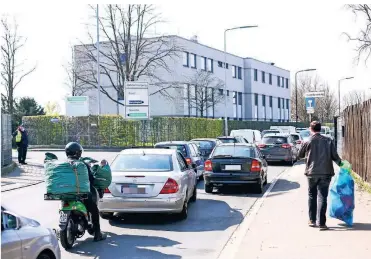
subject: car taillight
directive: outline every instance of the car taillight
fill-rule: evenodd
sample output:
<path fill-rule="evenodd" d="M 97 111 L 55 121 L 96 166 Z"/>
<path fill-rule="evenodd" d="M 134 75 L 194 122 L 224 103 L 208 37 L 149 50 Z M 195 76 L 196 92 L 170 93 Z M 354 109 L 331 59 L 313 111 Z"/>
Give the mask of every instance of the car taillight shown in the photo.
<path fill-rule="evenodd" d="M 186 161 L 188 165 L 191 165 L 192 164 L 192 160 L 190 158 L 186 158 Z"/>
<path fill-rule="evenodd" d="M 295 143 L 300 144 L 303 142 L 300 140 L 299 140 Z"/>
<path fill-rule="evenodd" d="M 257 160 L 252 160 L 251 167 L 251 172 L 260 172 L 261 170 L 261 165 L 259 161 Z"/>
<path fill-rule="evenodd" d="M 179 185 L 178 184 L 174 179 L 170 178 L 168 178 L 167 182 L 166 182 L 161 191 L 160 194 L 170 194 L 177 193 L 179 189 Z"/>
<path fill-rule="evenodd" d="M 261 148 L 265 148 L 266 146 L 266 144 L 259 144 L 258 147 Z"/>
<path fill-rule="evenodd" d="M 104 191 L 104 193 L 111 193 L 109 189 L 107 187 Z"/>
<path fill-rule="evenodd" d="M 289 144 L 282 144 L 282 146 L 280 147 L 287 149 L 291 148 L 291 145 Z"/>
<path fill-rule="evenodd" d="M 207 160 L 206 162 L 205 160 L 204 169 L 206 171 L 212 171 L 212 164 L 211 160 Z"/>

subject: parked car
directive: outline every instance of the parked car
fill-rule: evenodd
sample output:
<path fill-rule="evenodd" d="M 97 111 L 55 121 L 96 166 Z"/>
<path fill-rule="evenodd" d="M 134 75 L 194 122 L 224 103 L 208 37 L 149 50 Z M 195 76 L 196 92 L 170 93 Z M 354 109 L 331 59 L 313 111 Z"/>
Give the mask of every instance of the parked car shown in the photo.
<path fill-rule="evenodd" d="M 210 157 L 205 163 L 205 172 L 204 176 L 205 184 L 205 193 L 211 193 L 214 187 L 233 185 L 246 185 L 248 189 L 252 184 L 258 194 L 263 192 L 263 187 L 267 182 L 267 175 L 268 165 L 264 157 L 255 144 L 239 143 L 226 143 L 215 147 Z"/>
<path fill-rule="evenodd" d="M 192 139 L 191 142 L 195 143 L 198 147 L 204 160 L 207 160 L 208 158 L 215 146 L 222 144 L 223 142 L 222 143 L 219 139 L 207 138 L 198 138 L 196 139 Z"/>
<path fill-rule="evenodd" d="M 188 215 L 188 201 L 195 202 L 197 197 L 196 179 L 196 175 L 192 167 L 188 165 L 183 155 L 179 151 L 172 149 L 155 148 L 151 149 L 139 148 L 141 149 L 128 149 L 121 151 L 119 155 L 115 158 L 111 165 L 112 175 L 112 183 L 105 191 L 105 195 L 98 203 L 98 207 L 103 218 L 110 218 L 115 212 L 130 213 L 168 213 L 175 214 L 180 219 L 186 219 Z"/>
<path fill-rule="evenodd" d="M 310 130 L 304 130 L 299 133 L 302 138 L 304 142 L 307 142 L 311 136 Z"/>
<path fill-rule="evenodd" d="M 287 133 L 287 134 L 291 133 L 295 133 L 296 132 L 296 128 L 293 126 L 271 126 L 270 129 L 278 129 L 283 133 Z"/>
<path fill-rule="evenodd" d="M 303 140 L 303 139 L 299 133 L 291 133 L 290 135 L 296 144 L 296 146 L 298 149 L 299 151 L 304 141 Z"/>
<path fill-rule="evenodd" d="M 327 126 L 322 126 L 321 129 L 321 135 L 328 137 L 331 139 L 333 139 L 333 137 L 332 137 L 330 128 Z"/>
<path fill-rule="evenodd" d="M 216 138 L 219 139 L 221 142 L 226 143 L 248 143 L 248 141 L 244 138 L 240 136 L 234 136 L 236 137 L 228 136 L 224 136 Z"/>
<path fill-rule="evenodd" d="M 201 154 L 201 152 L 196 144 L 191 142 L 183 141 L 171 141 L 169 142 L 163 142 L 157 143 L 153 146 L 156 148 L 164 148 L 166 147 L 172 149 L 178 150 L 185 158 L 188 165 L 192 166 L 195 170 L 198 179 L 202 178 L 203 177 L 204 169 L 204 159 Z"/>
<path fill-rule="evenodd" d="M 271 130 L 263 130 L 261 134 L 262 136 L 262 137 L 267 134 L 277 134 L 282 133 L 282 131 L 278 129 L 274 130 L 273 129 Z"/>
<path fill-rule="evenodd" d="M 230 134 L 230 136 L 241 136 L 245 138 L 249 143 L 251 143 L 255 144 L 260 143 L 261 139 L 261 132 L 257 130 L 247 129 L 241 129 L 237 130 L 232 130 Z"/>
<path fill-rule="evenodd" d="M 261 151 L 265 155 L 267 162 L 276 162 L 283 161 L 287 162 L 292 165 L 297 161 L 298 153 L 298 149 L 294 140 L 289 134 L 282 133 L 280 134 L 273 134 L 275 135 L 269 134 L 265 135 L 262 140 L 262 143 L 258 145 Z"/>
<path fill-rule="evenodd" d="M 55 231 L 41 226 L 40 223 L 32 219 L 21 216 L 9 211 L 2 206 L 1 209 L 1 258 L 6 259 L 22 258 L 29 259 L 27 258 L 41 259 L 61 259 L 61 253 Z"/>
<path fill-rule="evenodd" d="M 302 131 L 308 130 L 308 128 L 296 128 L 296 132 L 299 133 Z"/>

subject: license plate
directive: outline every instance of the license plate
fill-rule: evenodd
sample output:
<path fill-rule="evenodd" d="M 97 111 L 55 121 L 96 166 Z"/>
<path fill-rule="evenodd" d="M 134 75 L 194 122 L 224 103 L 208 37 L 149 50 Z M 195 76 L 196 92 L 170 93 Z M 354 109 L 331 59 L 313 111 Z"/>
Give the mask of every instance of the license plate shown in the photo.
<path fill-rule="evenodd" d="M 63 223 L 67 222 L 67 214 L 62 211 L 60 213 L 60 220 L 59 221 Z"/>
<path fill-rule="evenodd" d="M 146 194 L 146 188 L 144 186 L 140 186 L 133 184 L 130 184 L 126 185 L 122 185 L 121 188 L 121 193 L 126 194 Z"/>
<path fill-rule="evenodd" d="M 241 170 L 241 165 L 225 165 L 225 170 Z"/>

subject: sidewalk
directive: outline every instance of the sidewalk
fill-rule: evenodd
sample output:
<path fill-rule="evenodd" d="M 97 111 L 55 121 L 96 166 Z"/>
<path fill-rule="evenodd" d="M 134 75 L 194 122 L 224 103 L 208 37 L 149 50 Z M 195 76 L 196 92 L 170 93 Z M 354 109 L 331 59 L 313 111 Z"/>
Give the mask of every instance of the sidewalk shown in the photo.
<path fill-rule="evenodd" d="M 262 259 L 356 259 L 362 259 L 371 258 L 371 194 L 356 190 L 356 201 L 354 213 L 354 225 L 352 229 L 348 229 L 343 225 L 341 221 L 328 217 L 327 224 L 330 230 L 326 231 L 321 231 L 317 228 L 310 228 L 307 224 L 308 220 L 307 197 L 307 183 L 304 174 L 304 165 L 297 165 L 283 174 L 267 197 L 262 206 L 249 227 L 236 255 L 235 259 L 253 259 L 257 258 Z"/>

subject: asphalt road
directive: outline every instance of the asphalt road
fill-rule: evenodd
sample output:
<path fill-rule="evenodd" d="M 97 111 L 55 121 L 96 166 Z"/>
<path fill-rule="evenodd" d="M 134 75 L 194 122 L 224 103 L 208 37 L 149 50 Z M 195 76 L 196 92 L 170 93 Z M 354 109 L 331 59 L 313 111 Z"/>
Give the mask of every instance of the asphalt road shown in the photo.
<path fill-rule="evenodd" d="M 156 215 L 147 215 L 131 217 L 123 217 L 119 216 L 109 221 L 101 219 L 101 229 L 109 234 L 107 240 L 98 243 L 94 243 L 91 236 L 87 234 L 80 240 L 71 251 L 67 252 L 62 248 L 62 258 L 107 258 L 111 259 L 124 258 L 215 258 L 227 242 L 253 204 L 261 195 L 247 193 L 242 190 L 227 190 L 223 193 L 218 192 L 211 194 L 205 194 L 202 181 L 198 185 L 198 200 L 190 205 L 188 219 L 184 221 L 176 221 L 171 217 Z M 42 183 L 37 185 L 2 193 L 2 204 L 11 210 L 21 215 L 35 219 L 45 226 L 53 228 L 58 228 L 58 215 L 59 201 L 44 201 L 43 196 L 46 186 Z M 110 161 L 115 157 L 117 153 L 105 152 L 87 152 L 83 154 L 98 159 L 105 158 Z M 270 182 L 281 172 L 288 167 L 281 165 L 270 165 L 268 172 Z M 43 162 L 43 152 L 29 152 L 28 158 L 33 161 Z M 63 157 L 63 153 L 55 152 L 58 156 Z"/>

